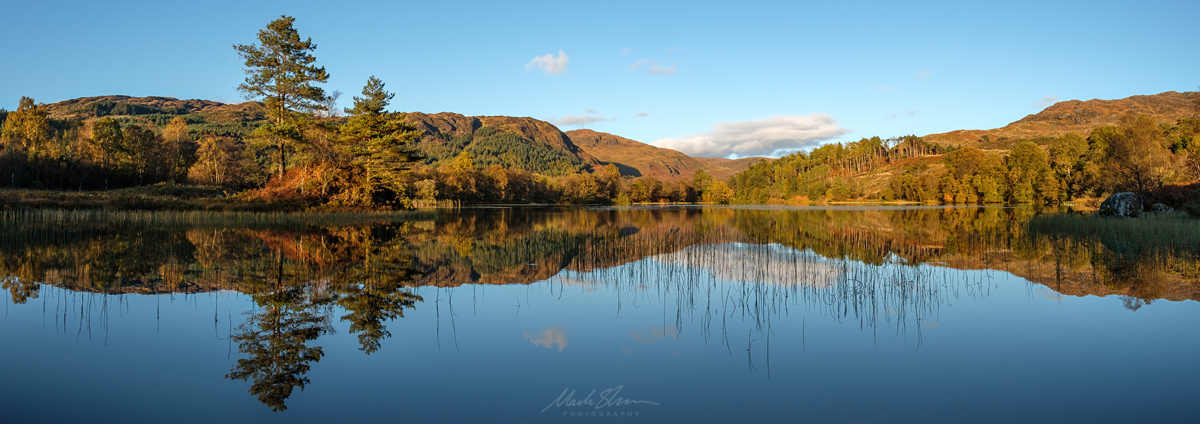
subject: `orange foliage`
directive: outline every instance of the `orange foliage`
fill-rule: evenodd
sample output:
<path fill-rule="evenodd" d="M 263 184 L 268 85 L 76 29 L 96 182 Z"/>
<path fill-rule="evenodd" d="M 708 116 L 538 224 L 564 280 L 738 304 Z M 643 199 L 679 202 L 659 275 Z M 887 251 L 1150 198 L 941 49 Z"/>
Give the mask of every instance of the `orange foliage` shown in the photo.
<path fill-rule="evenodd" d="M 269 202 L 280 201 L 295 201 L 307 203 L 320 203 L 328 197 L 326 190 L 327 186 L 337 177 L 333 169 L 320 166 L 313 167 L 295 167 L 287 171 L 284 175 L 271 177 L 263 188 L 249 191 L 247 196 L 252 200 L 260 200 Z"/>

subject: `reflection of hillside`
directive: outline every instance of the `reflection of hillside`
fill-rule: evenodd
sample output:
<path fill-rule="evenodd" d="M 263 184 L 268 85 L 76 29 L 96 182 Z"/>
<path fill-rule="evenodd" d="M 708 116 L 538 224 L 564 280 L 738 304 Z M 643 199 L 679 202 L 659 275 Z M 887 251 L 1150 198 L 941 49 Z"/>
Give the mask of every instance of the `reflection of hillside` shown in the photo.
<path fill-rule="evenodd" d="M 0 272 L 10 277 L 1 284 L 18 302 L 37 296 L 37 283 L 53 284 L 81 291 L 115 293 L 198 292 L 226 289 L 255 294 L 281 274 L 302 282 L 328 281 L 335 286 L 369 271 L 374 275 L 403 275 L 404 285 L 458 286 L 468 284 L 528 284 L 553 277 L 563 271 L 586 272 L 611 268 L 650 258 L 707 269 L 735 282 L 740 276 L 721 274 L 753 264 L 776 264 L 757 270 L 750 280 L 782 283 L 809 278 L 779 264 L 784 261 L 760 246 L 773 245 L 830 259 L 848 259 L 875 265 L 889 263 L 928 264 L 962 270 L 991 269 L 1006 271 L 1069 295 L 1121 295 L 1144 299 L 1200 299 L 1200 289 L 1184 270 L 1200 262 L 1178 259 L 1175 265 L 1154 268 L 1108 251 L 1099 243 L 1030 237 L 1024 223 L 1037 212 L 1031 209 L 985 208 L 944 208 L 901 210 L 784 210 L 699 208 L 593 209 L 471 209 L 446 211 L 430 219 L 400 223 L 278 229 L 111 227 L 65 229 L 51 236 L 23 237 L 18 229 L 0 242 Z"/>

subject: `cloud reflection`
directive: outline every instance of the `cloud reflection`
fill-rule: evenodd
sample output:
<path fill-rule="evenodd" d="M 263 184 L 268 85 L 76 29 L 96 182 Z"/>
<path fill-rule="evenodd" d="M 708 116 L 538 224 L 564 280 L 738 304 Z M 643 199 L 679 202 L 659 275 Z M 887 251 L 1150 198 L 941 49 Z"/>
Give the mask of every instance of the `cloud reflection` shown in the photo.
<path fill-rule="evenodd" d="M 568 344 L 568 339 L 565 330 L 556 326 L 544 329 L 542 332 L 535 334 L 528 331 L 524 331 L 524 337 L 530 340 L 534 345 L 551 349 L 554 345 L 558 345 L 558 351 L 562 352 Z"/>
<path fill-rule="evenodd" d="M 627 334 L 636 341 L 647 344 L 652 344 L 659 339 L 667 336 L 676 337 L 678 334 L 676 328 L 672 327 L 668 327 L 656 326 L 644 331 L 640 333 L 631 331 Z"/>

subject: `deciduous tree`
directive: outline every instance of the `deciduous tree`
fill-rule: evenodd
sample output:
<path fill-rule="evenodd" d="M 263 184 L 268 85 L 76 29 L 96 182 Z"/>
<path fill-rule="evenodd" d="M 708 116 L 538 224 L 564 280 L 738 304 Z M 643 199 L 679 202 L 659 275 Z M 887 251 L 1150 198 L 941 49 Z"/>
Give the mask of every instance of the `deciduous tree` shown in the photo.
<path fill-rule="evenodd" d="M 35 102 L 31 97 L 21 97 L 17 110 L 9 113 L 0 131 L 0 135 L 3 139 L 4 147 L 9 150 L 33 160 L 38 156 L 40 148 L 48 139 L 50 131 L 48 116 L 44 106 Z"/>
<path fill-rule="evenodd" d="M 1162 129 L 1150 118 L 1143 115 L 1129 120 L 1122 128 L 1121 134 L 1110 139 L 1109 157 L 1119 175 L 1121 187 L 1128 190 L 1144 193 L 1161 186 L 1170 181 L 1173 175 L 1172 170 L 1176 165 L 1173 155 L 1165 145 L 1165 135 Z"/>
<path fill-rule="evenodd" d="M 186 121 L 181 117 L 174 117 L 162 131 L 162 151 L 164 160 L 156 164 L 156 177 L 162 176 L 171 181 L 186 175 L 188 163 L 185 159 L 185 151 L 195 151 L 187 147 L 192 141 L 189 135 Z"/>
<path fill-rule="evenodd" d="M 92 132 L 93 133 L 92 140 L 99 157 L 102 168 L 104 172 L 104 186 L 107 191 L 109 185 L 109 177 L 120 156 L 123 152 L 123 135 L 120 123 L 108 117 L 104 117 L 95 122 Z"/>

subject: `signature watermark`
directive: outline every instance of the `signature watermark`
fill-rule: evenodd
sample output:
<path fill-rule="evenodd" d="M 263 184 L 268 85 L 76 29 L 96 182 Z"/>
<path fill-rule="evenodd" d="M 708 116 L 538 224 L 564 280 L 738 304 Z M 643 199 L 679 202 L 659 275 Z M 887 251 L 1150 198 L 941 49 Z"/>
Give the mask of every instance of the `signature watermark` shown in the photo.
<path fill-rule="evenodd" d="M 657 405 L 661 403 L 647 400 L 628 399 L 618 396 L 624 385 L 600 391 L 597 396 L 597 390 L 593 390 L 585 397 L 581 399 L 576 398 L 576 391 L 566 388 L 557 398 L 540 412 L 544 413 L 552 408 L 578 408 L 577 410 L 563 411 L 563 416 L 612 416 L 616 417 L 629 416 L 639 416 L 641 411 L 633 411 L 617 410 L 618 407 L 642 404 Z"/>

